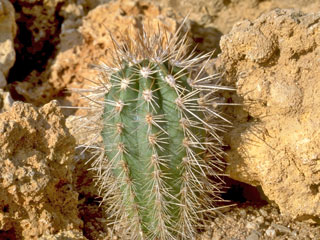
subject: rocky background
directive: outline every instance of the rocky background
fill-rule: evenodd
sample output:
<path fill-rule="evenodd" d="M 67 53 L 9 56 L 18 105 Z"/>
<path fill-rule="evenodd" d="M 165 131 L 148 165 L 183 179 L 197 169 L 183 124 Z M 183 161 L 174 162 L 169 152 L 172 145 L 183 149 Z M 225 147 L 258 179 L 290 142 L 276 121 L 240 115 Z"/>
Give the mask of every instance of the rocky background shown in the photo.
<path fill-rule="evenodd" d="M 223 214 L 212 220 L 212 224 L 199 234 L 199 239 L 226 240 L 295 239 L 320 239 L 320 23 L 320 3 L 316 0 L 185 0 L 136 1 L 130 0 L 107 1 L 99 0 L 0 0 L 0 239 L 111 239 L 106 213 L 99 204 L 99 197 L 93 181 L 94 175 L 90 170 L 90 157 L 79 148 L 75 149 L 84 139 L 77 134 L 76 115 L 82 114 L 82 110 L 62 109 L 58 106 L 83 106 L 83 99 L 65 89 L 83 87 L 89 82 L 84 79 L 95 79 L 95 71 L 89 68 L 89 64 L 108 59 L 109 44 L 107 28 L 117 39 L 126 33 L 129 25 L 135 33 L 144 24 L 151 28 L 160 24 L 173 33 L 184 17 L 189 14 L 185 27 L 199 52 L 215 51 L 211 70 L 223 73 L 223 84 L 237 88 L 234 92 L 222 93 L 221 97 L 236 105 L 225 107 L 225 116 L 234 124 L 224 136 L 228 176 L 225 180 L 228 186 L 223 197 L 233 205 L 222 210 Z M 112 239 L 120 239 L 115 234 Z"/>

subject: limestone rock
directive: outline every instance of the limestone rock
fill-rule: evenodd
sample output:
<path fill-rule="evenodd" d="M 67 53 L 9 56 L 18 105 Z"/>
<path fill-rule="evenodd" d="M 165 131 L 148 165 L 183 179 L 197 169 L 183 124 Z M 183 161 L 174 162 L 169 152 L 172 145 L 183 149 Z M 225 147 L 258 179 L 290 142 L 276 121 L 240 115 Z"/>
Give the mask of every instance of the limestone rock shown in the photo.
<path fill-rule="evenodd" d="M 21 102 L 15 102 L 10 110 L 0 114 L 0 229 L 2 233 L 9 232 L 15 232 L 15 239 L 38 239 L 43 235 L 53 234 L 62 229 L 69 231 L 79 231 L 83 224 L 78 217 L 78 193 L 73 189 L 72 180 L 72 171 L 75 141 L 66 127 L 63 115 L 55 102 L 51 102 L 38 109 L 29 104 L 25 104 Z"/>
<path fill-rule="evenodd" d="M 100 5 L 89 12 L 87 16 L 83 18 L 80 27 L 78 21 L 69 20 L 64 22 L 62 26 L 62 32 L 60 36 L 61 41 L 59 46 L 59 50 L 55 59 L 51 66 L 38 78 L 47 80 L 41 85 L 36 87 L 30 82 L 17 83 L 16 89 L 18 93 L 24 96 L 28 102 L 35 102 L 39 104 L 46 102 L 66 88 L 81 88 L 91 82 L 84 79 L 94 80 L 97 72 L 89 68 L 89 64 L 97 64 L 101 61 L 105 61 L 110 58 L 108 49 L 113 47 L 108 31 L 112 33 L 118 41 L 126 35 L 130 25 L 134 34 L 140 31 L 143 23 L 148 29 L 156 29 L 158 24 L 166 28 L 171 32 L 175 31 L 177 27 L 177 22 L 170 18 L 163 16 L 160 8 L 144 1 L 122 0 Z M 82 105 L 79 102 L 79 95 L 72 94 L 64 99 L 64 104 Z"/>
<path fill-rule="evenodd" d="M 14 43 L 13 41 L 16 34 L 16 29 L 17 29 L 15 21 L 15 11 L 11 3 L 7 0 L 0 0 L 0 57 L 0 88 L 2 88 L 6 85 L 6 81 L 5 77 L 7 76 L 10 69 L 13 65 L 15 61 L 15 56 Z"/>
<path fill-rule="evenodd" d="M 42 1 L 36 0 L 14 0 L 13 4 L 16 10 L 16 20 L 19 30 L 15 40 L 15 47 L 17 55 L 16 62 L 9 75 L 11 82 L 16 80 L 19 91 L 20 82 L 27 82 L 27 86 L 32 86 L 33 89 L 37 82 L 38 81 L 45 81 L 44 78 L 39 78 L 42 72 L 46 69 L 47 65 L 51 65 L 56 53 L 56 47 L 60 41 L 59 35 L 62 31 L 61 26 L 62 22 L 67 20 L 79 22 L 85 14 L 83 9 L 86 1 L 62 0 L 46 0 Z M 15 85 L 8 87 L 12 88 L 11 91 L 15 91 L 20 94 L 19 99 L 24 100 L 23 96 L 20 92 L 15 90 Z"/>
<path fill-rule="evenodd" d="M 269 199 L 277 203 L 282 213 L 291 217 L 303 219 L 320 217 L 320 94 L 319 67 L 320 45 L 320 13 L 306 14 L 292 10 L 283 10 L 277 9 L 263 15 L 253 22 L 243 21 L 235 25 L 230 33 L 222 37 L 220 45 L 222 52 L 217 61 L 217 66 L 225 71 L 226 82 L 236 85 L 238 96 L 232 94 L 234 101 L 243 103 L 243 107 L 234 107 L 229 113 L 234 116 L 235 125 L 232 131 L 226 135 L 226 141 L 232 149 L 228 152 L 228 172 L 232 178 L 254 185 L 261 185 L 264 192 Z"/>
<path fill-rule="evenodd" d="M 270 11 L 276 8 L 289 8 L 298 9 L 307 12 L 315 12 L 320 10 L 320 8 L 318 0 L 284 0 L 286 1 L 272 0 L 265 1 L 257 0 L 186 0 L 182 1 L 178 0 L 157 0 L 157 3 L 163 7 L 167 7 L 173 9 L 169 12 L 176 13 L 177 16 L 185 16 L 189 15 L 189 19 L 198 23 L 205 27 L 214 27 L 224 34 L 228 33 L 236 22 L 246 19 L 253 20 L 257 18 L 262 14 Z"/>

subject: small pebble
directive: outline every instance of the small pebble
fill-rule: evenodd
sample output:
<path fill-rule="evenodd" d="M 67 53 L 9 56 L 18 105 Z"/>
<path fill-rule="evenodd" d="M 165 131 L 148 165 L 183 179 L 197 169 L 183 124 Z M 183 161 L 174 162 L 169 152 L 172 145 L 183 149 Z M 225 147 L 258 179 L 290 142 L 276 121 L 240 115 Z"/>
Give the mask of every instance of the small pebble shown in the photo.
<path fill-rule="evenodd" d="M 273 223 L 272 222 L 271 226 L 283 233 L 292 233 L 292 231 L 288 228 L 282 225 Z"/>
<path fill-rule="evenodd" d="M 274 215 L 278 215 L 279 214 L 279 210 L 278 209 L 274 207 L 273 209 L 272 207 L 271 213 Z"/>
<path fill-rule="evenodd" d="M 256 223 L 260 224 L 260 225 L 264 223 L 264 217 L 262 216 L 260 216 L 256 218 L 255 221 Z"/>
<path fill-rule="evenodd" d="M 268 212 L 266 210 L 262 209 L 259 210 L 260 214 L 264 217 L 267 217 L 268 216 Z"/>
<path fill-rule="evenodd" d="M 241 217 L 245 218 L 247 215 L 246 210 L 242 209 L 240 209 L 239 213 Z"/>
<path fill-rule="evenodd" d="M 254 231 L 255 232 L 253 232 L 245 239 L 248 240 L 259 240 L 259 234 L 258 233 Z"/>
<path fill-rule="evenodd" d="M 256 223 L 252 222 L 248 222 L 246 225 L 246 228 L 250 230 L 254 229 L 258 229 L 258 225 Z"/>
<path fill-rule="evenodd" d="M 203 15 L 200 20 L 200 24 L 205 24 L 212 21 L 212 17 L 211 16 L 206 14 L 207 15 Z"/>
<path fill-rule="evenodd" d="M 274 229 L 270 228 L 268 228 L 265 232 L 266 236 L 271 237 L 269 238 L 274 238 L 276 235 L 276 231 Z"/>

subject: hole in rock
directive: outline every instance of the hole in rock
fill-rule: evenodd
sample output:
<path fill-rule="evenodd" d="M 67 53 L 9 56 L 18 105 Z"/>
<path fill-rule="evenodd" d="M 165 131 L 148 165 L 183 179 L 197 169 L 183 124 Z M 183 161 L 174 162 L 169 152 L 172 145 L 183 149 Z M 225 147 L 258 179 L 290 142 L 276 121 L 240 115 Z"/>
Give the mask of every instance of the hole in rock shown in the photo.
<path fill-rule="evenodd" d="M 3 209 L 4 214 L 5 213 L 9 212 L 9 205 L 7 204 L 8 205 L 4 205 L 2 211 Z"/>
<path fill-rule="evenodd" d="M 213 57 L 217 56 L 221 51 L 219 43 L 222 36 L 222 32 L 215 28 L 211 27 L 205 27 L 200 24 L 196 23 L 198 22 L 191 21 L 190 24 L 191 29 L 192 37 L 194 44 L 191 48 L 195 46 L 196 46 L 196 52 L 199 53 L 207 53 L 211 51 L 214 51 Z"/>
<path fill-rule="evenodd" d="M 225 177 L 224 180 L 226 182 L 226 186 L 225 193 L 222 194 L 222 198 L 231 202 L 232 203 L 236 203 L 241 204 L 246 202 L 250 202 L 259 205 L 264 205 L 268 203 L 267 198 L 264 194 L 260 186 L 259 187 L 255 187 L 245 183 L 237 181 L 228 177 Z"/>
<path fill-rule="evenodd" d="M 320 184 L 311 184 L 310 187 L 309 187 L 313 195 L 315 195 L 319 193 L 319 190 Z"/>
<path fill-rule="evenodd" d="M 228 6 L 231 2 L 231 0 L 223 0 L 223 4 L 226 6 Z"/>

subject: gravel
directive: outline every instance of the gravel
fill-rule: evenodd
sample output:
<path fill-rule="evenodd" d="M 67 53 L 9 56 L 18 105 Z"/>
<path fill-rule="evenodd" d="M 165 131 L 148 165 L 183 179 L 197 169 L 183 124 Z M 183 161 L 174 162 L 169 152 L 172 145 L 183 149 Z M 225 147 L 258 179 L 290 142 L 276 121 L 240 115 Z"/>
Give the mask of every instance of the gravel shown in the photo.
<path fill-rule="evenodd" d="M 276 205 L 268 204 L 261 206 L 255 206 L 249 204 L 245 206 L 239 206 L 232 208 L 213 220 L 211 226 L 201 236 L 198 240 L 320 240 L 320 225 L 314 222 L 299 221 L 288 218 L 280 214 L 279 210 Z"/>

